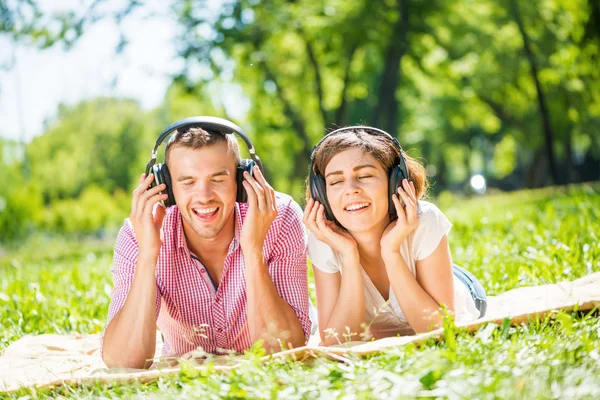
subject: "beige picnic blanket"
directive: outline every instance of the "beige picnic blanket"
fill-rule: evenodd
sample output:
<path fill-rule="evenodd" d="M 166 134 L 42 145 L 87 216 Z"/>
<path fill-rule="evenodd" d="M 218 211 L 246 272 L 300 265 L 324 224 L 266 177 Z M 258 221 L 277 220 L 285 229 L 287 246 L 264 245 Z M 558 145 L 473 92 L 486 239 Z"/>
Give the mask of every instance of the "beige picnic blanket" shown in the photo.
<path fill-rule="evenodd" d="M 155 379 L 161 374 L 179 373 L 180 367 L 172 366 L 163 360 L 157 359 L 151 370 L 120 369 L 107 369 L 99 356 L 99 335 L 66 335 L 46 334 L 37 336 L 26 336 L 8 346 L 0 357 L 0 392 L 12 392 L 24 387 L 45 388 L 62 385 L 79 385 L 97 382 L 117 382 L 135 380 L 145 382 Z M 600 307 L 600 272 L 570 282 L 519 288 L 488 298 L 488 309 L 485 318 L 459 326 L 472 332 L 489 322 L 501 324 L 508 320 L 513 325 L 523 324 L 533 318 L 542 318 L 557 311 L 588 310 Z M 264 358 L 266 362 L 273 357 L 289 357 L 298 360 L 306 360 L 317 357 L 344 360 L 350 356 L 360 356 L 379 352 L 410 343 L 419 343 L 426 340 L 443 337 L 443 328 L 428 333 L 410 336 L 387 338 L 369 342 L 354 342 L 338 346 L 328 347 L 319 346 L 319 336 L 312 337 L 307 346 L 280 352 Z M 241 356 L 222 356 L 192 362 L 196 368 L 203 368 L 202 363 L 210 362 L 215 371 L 227 371 L 247 361 Z M 162 343 L 158 340 L 156 354 L 160 354 Z"/>

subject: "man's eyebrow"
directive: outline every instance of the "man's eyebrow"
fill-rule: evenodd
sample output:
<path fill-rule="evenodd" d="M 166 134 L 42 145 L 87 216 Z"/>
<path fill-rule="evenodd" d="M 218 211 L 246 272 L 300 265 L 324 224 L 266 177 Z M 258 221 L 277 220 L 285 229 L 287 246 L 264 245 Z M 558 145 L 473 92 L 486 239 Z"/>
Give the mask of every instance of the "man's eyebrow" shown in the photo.
<path fill-rule="evenodd" d="M 224 169 L 218 171 L 211 174 L 209 177 L 225 176 L 229 176 L 230 174 L 228 169 L 224 167 Z M 196 177 L 195 176 L 187 175 L 182 175 L 177 178 L 177 181 L 183 181 L 192 179 L 196 179 Z"/>
<path fill-rule="evenodd" d="M 229 176 L 230 174 L 228 169 L 227 168 L 223 168 L 223 169 L 216 172 L 210 175 L 210 177 L 222 176 L 224 175 Z"/>
<path fill-rule="evenodd" d="M 360 164 L 362 165 L 355 166 L 353 169 L 353 171 L 357 171 L 364 168 L 376 168 L 374 165 L 370 164 Z M 326 178 L 332 175 L 338 175 L 343 174 L 343 171 L 339 170 L 340 171 L 333 171 L 327 174 L 325 177 Z"/>

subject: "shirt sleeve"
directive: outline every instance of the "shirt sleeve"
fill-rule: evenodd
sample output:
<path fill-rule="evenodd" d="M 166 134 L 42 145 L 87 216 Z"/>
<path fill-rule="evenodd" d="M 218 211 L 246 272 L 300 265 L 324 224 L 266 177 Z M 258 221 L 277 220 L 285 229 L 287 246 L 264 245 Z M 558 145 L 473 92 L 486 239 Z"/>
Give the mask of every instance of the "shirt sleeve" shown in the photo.
<path fill-rule="evenodd" d="M 126 219 L 124 224 L 118 234 L 114 250 L 113 267 L 111 270 L 113 277 L 113 286 L 109 308 L 107 323 L 101 338 L 101 350 L 103 346 L 104 335 L 106 330 L 112 320 L 123 307 L 132 284 L 139 252 L 138 246 L 134 231 L 129 219 Z M 158 318 L 160 309 L 161 297 L 157 286 L 156 307 L 156 318 Z"/>
<path fill-rule="evenodd" d="M 306 251 L 307 247 L 307 241 L 302 218 L 303 214 L 301 208 L 290 196 L 289 203 L 280 208 L 279 211 L 282 222 L 271 253 L 268 260 L 269 271 L 279 295 L 287 302 L 294 311 L 302 326 L 306 343 L 310 335 L 311 329 L 311 321 L 309 315 L 309 306 Z"/>
<path fill-rule="evenodd" d="M 341 271 L 336 260 L 335 254 L 332 248 L 328 245 L 318 240 L 312 232 L 308 232 L 308 256 L 313 267 L 327 273 L 336 273 Z"/>
<path fill-rule="evenodd" d="M 423 201 L 419 201 L 419 209 L 418 214 L 419 222 L 418 226 L 415 230 L 413 240 L 413 251 L 415 260 L 423 260 L 433 253 L 442 239 L 450 230 L 452 225 L 445 215 L 440 211 L 438 207 L 431 203 Z"/>

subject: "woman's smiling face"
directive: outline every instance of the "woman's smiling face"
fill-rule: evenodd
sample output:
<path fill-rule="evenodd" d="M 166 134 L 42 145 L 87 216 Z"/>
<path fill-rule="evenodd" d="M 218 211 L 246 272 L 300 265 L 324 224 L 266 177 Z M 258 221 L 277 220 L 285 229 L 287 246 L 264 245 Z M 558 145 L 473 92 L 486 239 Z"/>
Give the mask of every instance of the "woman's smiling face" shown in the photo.
<path fill-rule="evenodd" d="M 373 156 L 360 148 L 353 148 L 341 152 L 332 157 L 325 169 L 324 174 L 326 185 L 327 198 L 334 215 L 341 225 L 350 232 L 366 232 L 378 225 L 384 220 L 388 218 L 388 176 L 381 163 Z"/>

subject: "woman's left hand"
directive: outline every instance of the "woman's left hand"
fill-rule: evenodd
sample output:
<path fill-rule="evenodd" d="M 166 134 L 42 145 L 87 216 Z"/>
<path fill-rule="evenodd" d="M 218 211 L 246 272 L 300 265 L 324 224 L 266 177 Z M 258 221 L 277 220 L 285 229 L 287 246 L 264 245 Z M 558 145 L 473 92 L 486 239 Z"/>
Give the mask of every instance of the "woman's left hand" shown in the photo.
<path fill-rule="evenodd" d="M 403 179 L 401 187 L 398 187 L 398 193 L 404 203 L 404 207 L 396 194 L 392 195 L 392 200 L 397 211 L 398 219 L 390 223 L 385 230 L 380 242 L 381 246 L 382 255 L 386 255 L 399 253 L 401 244 L 418 225 L 417 209 L 418 201 L 416 195 L 416 191 L 413 182 Z"/>

